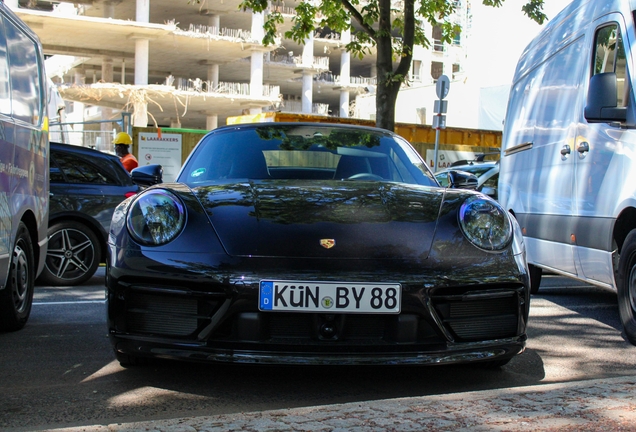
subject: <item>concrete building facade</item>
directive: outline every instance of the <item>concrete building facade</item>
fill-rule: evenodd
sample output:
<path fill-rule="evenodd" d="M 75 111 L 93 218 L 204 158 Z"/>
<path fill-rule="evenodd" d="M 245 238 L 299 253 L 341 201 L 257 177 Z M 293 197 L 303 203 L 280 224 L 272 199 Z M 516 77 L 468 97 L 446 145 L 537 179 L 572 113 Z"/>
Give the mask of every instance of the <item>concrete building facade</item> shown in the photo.
<path fill-rule="evenodd" d="M 359 59 L 343 50 L 351 35 L 318 28 L 302 45 L 283 38 L 268 46 L 262 44 L 264 15 L 238 9 L 241 0 L 203 0 L 199 2 L 183 0 L 77 0 L 73 2 L 38 0 L 6 0 L 16 12 L 40 37 L 47 58 L 47 71 L 65 101 L 74 103 L 67 108 L 67 120 L 81 121 L 100 119 L 103 132 L 113 129 L 107 121 L 120 119 L 122 112 L 130 112 L 132 125 L 208 129 L 224 125 L 227 117 L 269 111 L 296 112 L 329 116 L 373 118 L 373 109 L 356 107 L 356 96 L 371 93 L 376 85 L 375 54 Z M 456 80 L 462 77 L 466 55 L 466 42 L 470 32 L 470 0 L 458 0 L 455 20 L 465 30 L 450 44 L 441 43 L 437 28 L 426 27 L 432 45 L 428 48 L 416 47 L 408 85 L 431 85 L 442 73 Z M 292 24 L 297 0 L 281 0 L 270 3 L 270 9 L 281 12 L 286 21 L 279 30 L 283 34 Z"/>

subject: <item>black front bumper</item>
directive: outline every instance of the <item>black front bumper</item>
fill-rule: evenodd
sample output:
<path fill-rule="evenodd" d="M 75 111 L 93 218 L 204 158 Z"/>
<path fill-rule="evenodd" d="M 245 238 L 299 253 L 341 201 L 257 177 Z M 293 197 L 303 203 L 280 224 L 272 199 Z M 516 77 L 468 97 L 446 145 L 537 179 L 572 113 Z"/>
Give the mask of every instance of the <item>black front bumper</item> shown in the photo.
<path fill-rule="evenodd" d="M 507 359 L 523 351 L 526 343 L 525 332 L 528 314 L 527 291 L 522 283 L 512 281 L 487 284 L 432 288 L 404 284 L 401 313 L 395 315 L 258 312 L 258 284 L 212 286 L 182 279 L 155 281 L 144 278 L 108 278 L 108 321 L 111 341 L 116 352 L 138 357 L 155 357 L 196 361 L 280 364 L 443 364 Z"/>

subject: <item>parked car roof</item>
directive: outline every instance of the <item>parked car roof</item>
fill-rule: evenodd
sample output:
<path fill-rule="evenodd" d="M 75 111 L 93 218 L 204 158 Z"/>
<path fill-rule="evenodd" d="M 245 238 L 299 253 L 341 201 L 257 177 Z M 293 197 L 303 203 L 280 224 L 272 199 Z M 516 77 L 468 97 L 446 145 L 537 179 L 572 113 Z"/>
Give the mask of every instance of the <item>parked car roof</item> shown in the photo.
<path fill-rule="evenodd" d="M 498 196 L 497 191 L 498 187 L 499 161 L 469 161 L 465 163 L 452 166 L 436 172 L 435 177 L 441 186 L 448 187 L 448 172 L 452 170 L 455 171 L 463 171 L 473 174 L 477 177 L 478 181 L 476 190 L 484 193 L 496 199 Z"/>

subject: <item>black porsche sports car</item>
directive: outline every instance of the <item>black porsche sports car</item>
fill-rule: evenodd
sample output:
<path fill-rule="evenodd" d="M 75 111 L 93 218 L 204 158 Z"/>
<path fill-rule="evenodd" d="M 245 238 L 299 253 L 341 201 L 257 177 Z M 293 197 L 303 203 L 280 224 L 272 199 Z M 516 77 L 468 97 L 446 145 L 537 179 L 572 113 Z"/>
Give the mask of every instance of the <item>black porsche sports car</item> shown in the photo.
<path fill-rule="evenodd" d="M 477 191 L 441 188 L 423 160 L 407 141 L 395 134 L 377 128 L 311 123 L 265 123 L 222 127 L 206 134 L 186 161 L 175 183 L 157 184 L 118 205 L 110 227 L 106 280 L 109 335 L 120 364 L 134 364 L 147 357 L 205 361 L 293 364 L 443 364 L 476 361 L 499 367 L 524 350 L 529 306 L 529 284 L 524 246 L 518 224 L 497 202 Z M 160 180 L 159 166 L 145 166 L 132 173 L 138 185 Z M 473 177 L 452 183 L 476 186 Z"/>

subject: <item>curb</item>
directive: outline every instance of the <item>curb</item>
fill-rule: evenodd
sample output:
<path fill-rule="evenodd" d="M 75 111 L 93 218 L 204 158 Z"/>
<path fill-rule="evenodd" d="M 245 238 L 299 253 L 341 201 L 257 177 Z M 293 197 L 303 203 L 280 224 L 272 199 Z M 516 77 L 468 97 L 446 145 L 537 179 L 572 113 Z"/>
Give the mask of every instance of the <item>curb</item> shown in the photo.
<path fill-rule="evenodd" d="M 210 416 L 57 429 L 49 430 L 59 432 L 107 432 L 158 431 L 194 432 L 239 431 L 296 431 L 319 432 L 366 431 L 559 431 L 636 431 L 636 375 L 624 377 L 540 385 L 524 387 L 373 401 Z"/>

